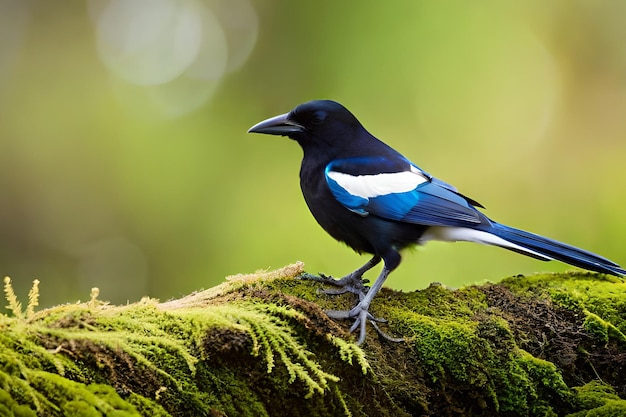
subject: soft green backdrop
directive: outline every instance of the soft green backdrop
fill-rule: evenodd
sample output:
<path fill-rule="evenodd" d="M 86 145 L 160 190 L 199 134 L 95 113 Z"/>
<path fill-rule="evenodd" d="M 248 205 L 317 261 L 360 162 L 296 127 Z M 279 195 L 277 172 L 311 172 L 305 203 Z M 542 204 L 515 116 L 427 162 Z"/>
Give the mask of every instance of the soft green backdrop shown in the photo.
<path fill-rule="evenodd" d="M 309 214 L 299 191 L 298 174 L 301 151 L 296 144 L 284 138 L 245 134 L 250 125 L 314 98 L 333 98 L 350 108 L 371 132 L 405 154 L 417 164 L 485 205 L 489 216 L 499 221 L 575 244 L 625 264 L 626 137 L 626 3 L 622 1 L 419 1 L 377 2 L 320 0 L 313 2 L 246 0 L 97 0 L 92 1 L 0 0 L 0 274 L 10 275 L 22 295 L 35 277 L 42 281 L 42 305 L 87 298 L 91 286 L 101 287 L 101 297 L 118 303 L 148 295 L 165 299 L 219 283 L 225 275 L 277 267 L 301 259 L 309 270 L 341 276 L 366 261 L 326 235 Z M 386 284 L 396 289 L 414 290 L 437 280 L 451 287 L 526 272 L 568 269 L 561 263 L 544 263 L 495 248 L 461 244 L 433 244 L 406 254 L 403 263 Z"/>

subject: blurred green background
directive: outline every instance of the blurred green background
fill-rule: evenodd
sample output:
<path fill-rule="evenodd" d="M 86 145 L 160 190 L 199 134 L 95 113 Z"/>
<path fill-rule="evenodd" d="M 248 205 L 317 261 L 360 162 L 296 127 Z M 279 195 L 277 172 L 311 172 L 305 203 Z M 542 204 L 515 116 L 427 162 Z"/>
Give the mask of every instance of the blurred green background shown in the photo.
<path fill-rule="evenodd" d="M 245 134 L 250 125 L 314 98 L 332 98 L 349 107 L 370 131 L 425 169 L 488 207 L 487 214 L 498 221 L 581 246 L 625 265 L 626 139 L 626 3 L 621 1 L 401 1 L 389 3 L 321 0 L 310 2 L 255 0 L 96 0 L 92 1 L 0 0 L 0 274 L 11 275 L 20 297 L 24 297 L 34 278 L 41 279 L 42 305 L 86 299 L 92 286 L 101 287 L 101 298 L 120 303 L 147 295 L 166 299 L 220 283 L 226 275 L 278 267 L 301 259 L 309 270 L 342 276 L 368 260 L 329 238 L 309 214 L 297 183 L 301 149 L 289 139 Z M 434 243 L 405 254 L 403 264 L 386 283 L 395 289 L 414 290 L 436 281 L 452 286 L 497 279 L 510 274 L 569 269 L 558 262 L 544 263 L 503 250 L 478 245 Z"/>

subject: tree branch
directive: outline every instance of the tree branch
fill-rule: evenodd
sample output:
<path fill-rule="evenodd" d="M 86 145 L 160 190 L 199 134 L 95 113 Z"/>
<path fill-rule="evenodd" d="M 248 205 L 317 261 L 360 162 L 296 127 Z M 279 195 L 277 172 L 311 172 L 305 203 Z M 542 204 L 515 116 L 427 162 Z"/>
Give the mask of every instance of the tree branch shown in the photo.
<path fill-rule="evenodd" d="M 132 305 L 112 306 L 98 300 L 96 290 L 88 303 L 64 305 L 36 312 L 37 288 L 31 292 L 25 314 L 6 280 L 5 291 L 13 317 L 0 314 L 0 414 L 25 416 L 104 415 L 186 416 L 291 415 L 332 416 L 485 415 L 561 415 L 584 416 L 589 412 L 626 413 L 626 284 L 612 277 L 589 273 L 544 274 L 506 278 L 500 283 L 450 290 L 438 284 L 409 294 L 385 289 L 373 300 L 372 312 L 389 320 L 387 332 L 406 338 L 406 343 L 391 343 L 370 332 L 363 348 L 353 345 L 348 323 L 330 321 L 322 310 L 349 308 L 355 301 L 350 295 L 330 296 L 317 294 L 318 283 L 297 279 L 304 269 L 301 262 L 276 271 L 231 277 L 222 285 L 165 303 L 146 298 Z"/>

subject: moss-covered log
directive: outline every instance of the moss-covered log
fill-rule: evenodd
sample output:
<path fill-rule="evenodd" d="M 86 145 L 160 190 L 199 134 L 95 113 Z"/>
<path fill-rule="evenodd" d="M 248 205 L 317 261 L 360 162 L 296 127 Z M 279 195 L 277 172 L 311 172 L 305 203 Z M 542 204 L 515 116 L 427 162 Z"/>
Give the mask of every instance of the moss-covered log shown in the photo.
<path fill-rule="evenodd" d="M 348 308 L 355 301 L 348 295 L 330 297 L 318 294 L 319 283 L 297 279 L 303 264 L 293 264 L 278 271 L 232 277 L 223 285 L 166 303 L 146 298 L 132 305 L 112 306 L 98 300 L 96 291 L 87 303 L 69 304 L 35 312 L 36 289 L 31 293 L 29 305 L 23 313 L 7 281 L 5 289 L 12 315 L 0 315 L 0 415 L 31 416 L 265 416 L 379 416 L 393 415 L 550 416 L 626 415 L 626 283 L 614 278 L 590 273 L 547 274 L 506 278 L 501 282 L 452 290 L 438 284 L 412 294 L 383 290 L 373 302 L 373 313 L 387 318 L 389 334 L 403 336 L 407 342 L 393 343 L 379 339 L 373 331 L 362 348 L 355 346 L 345 324 L 328 320 L 322 309 Z"/>

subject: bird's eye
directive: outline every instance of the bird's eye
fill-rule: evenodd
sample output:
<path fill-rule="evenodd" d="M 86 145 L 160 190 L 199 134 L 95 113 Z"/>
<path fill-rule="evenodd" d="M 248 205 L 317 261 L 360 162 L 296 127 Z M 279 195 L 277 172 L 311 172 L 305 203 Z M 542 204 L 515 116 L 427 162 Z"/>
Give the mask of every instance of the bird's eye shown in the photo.
<path fill-rule="evenodd" d="M 312 115 L 311 122 L 314 125 L 318 125 L 322 123 L 325 120 L 326 116 L 326 112 L 321 111 L 317 111 Z"/>

